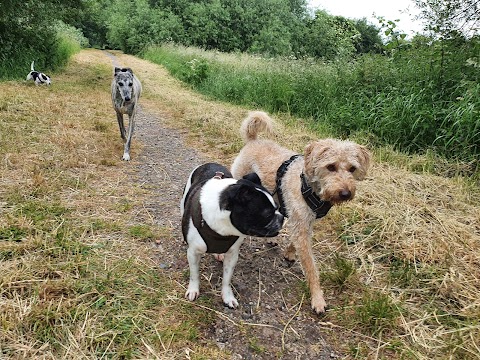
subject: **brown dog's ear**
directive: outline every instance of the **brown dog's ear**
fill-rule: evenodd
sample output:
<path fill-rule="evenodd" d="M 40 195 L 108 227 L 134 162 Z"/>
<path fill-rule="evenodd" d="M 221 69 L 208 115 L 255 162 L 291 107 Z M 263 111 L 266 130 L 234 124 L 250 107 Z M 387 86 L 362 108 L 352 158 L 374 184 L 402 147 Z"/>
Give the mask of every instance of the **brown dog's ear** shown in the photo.
<path fill-rule="evenodd" d="M 370 164 L 371 155 L 369 151 L 365 146 L 361 145 L 357 145 L 357 158 L 360 165 L 360 166 L 354 174 L 356 179 L 359 180 L 363 180 L 365 177 Z"/>
<path fill-rule="evenodd" d="M 331 148 L 331 140 L 327 139 L 316 141 L 311 143 L 306 146 L 304 151 L 305 171 L 308 178 L 312 179 L 314 175 L 314 169 L 316 168 L 315 164 L 321 157 L 324 154 Z"/>

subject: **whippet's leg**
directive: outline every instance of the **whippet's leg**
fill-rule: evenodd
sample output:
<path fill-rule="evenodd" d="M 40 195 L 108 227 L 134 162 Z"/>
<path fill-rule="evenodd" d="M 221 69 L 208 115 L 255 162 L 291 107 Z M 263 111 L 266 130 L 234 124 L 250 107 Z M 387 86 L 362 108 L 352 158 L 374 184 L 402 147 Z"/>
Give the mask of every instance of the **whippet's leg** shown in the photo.
<path fill-rule="evenodd" d="M 123 160 L 129 161 L 130 159 L 130 147 L 133 134 L 134 130 L 135 122 L 136 110 L 135 108 L 129 116 L 128 135 L 126 141 L 124 145 L 124 149 Z"/>
<path fill-rule="evenodd" d="M 118 124 L 119 124 L 120 134 L 124 142 L 126 141 L 126 134 L 123 117 L 123 114 L 119 112 L 116 112 Z"/>

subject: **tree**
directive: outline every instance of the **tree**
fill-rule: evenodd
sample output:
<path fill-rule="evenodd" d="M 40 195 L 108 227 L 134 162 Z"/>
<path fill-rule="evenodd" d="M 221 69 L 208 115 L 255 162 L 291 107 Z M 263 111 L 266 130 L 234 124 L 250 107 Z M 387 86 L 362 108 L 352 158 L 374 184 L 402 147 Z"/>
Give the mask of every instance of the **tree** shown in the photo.
<path fill-rule="evenodd" d="M 354 40 L 360 36 L 352 21 L 340 16 L 333 16 L 322 10 L 317 10 L 314 18 L 306 21 L 305 31 L 302 42 L 301 51 L 305 55 L 332 60 L 342 57 L 350 57 L 355 53 Z"/>
<path fill-rule="evenodd" d="M 288 31 L 279 19 L 273 19 L 265 25 L 255 37 L 253 42 L 248 52 L 259 53 L 271 56 L 286 55 L 291 55 L 291 48 L 290 37 Z"/>
<path fill-rule="evenodd" d="M 379 33 L 380 33 L 380 29 L 373 25 L 368 23 L 366 18 L 354 20 L 354 25 L 360 36 L 354 40 L 354 44 L 357 54 L 366 53 L 381 53 L 383 47 L 383 43 Z"/>
<path fill-rule="evenodd" d="M 180 42 L 184 40 L 184 30 L 179 18 L 170 12 L 157 8 L 151 8 L 147 0 L 116 0 L 111 6 L 107 23 L 108 30 L 107 35 L 107 40 L 112 47 L 118 48 L 127 53 L 138 53 L 150 45 L 170 41 Z"/>
<path fill-rule="evenodd" d="M 230 20 L 229 14 L 225 8 L 223 8 L 219 0 L 215 0 L 210 3 L 192 3 L 189 7 L 185 9 L 184 18 L 184 24 L 187 35 L 186 39 L 188 43 L 187 45 L 192 45 L 207 49 L 221 49 L 225 44 L 225 32 L 223 31 L 222 24 L 228 24 Z"/>
<path fill-rule="evenodd" d="M 71 24 L 81 30 L 86 38 L 89 39 L 90 46 L 102 48 L 108 45 L 107 34 L 108 29 L 107 24 L 108 16 L 109 12 L 107 10 L 113 1 L 109 0 L 84 0 L 83 2 L 84 6 L 71 21 Z"/>
<path fill-rule="evenodd" d="M 432 31 L 441 37 L 446 38 L 452 34 L 455 36 L 456 31 L 468 36 L 478 32 L 480 21 L 480 5 L 478 0 L 415 0 L 416 6 L 421 9 L 420 19 L 421 18 L 427 21 L 427 29 Z"/>

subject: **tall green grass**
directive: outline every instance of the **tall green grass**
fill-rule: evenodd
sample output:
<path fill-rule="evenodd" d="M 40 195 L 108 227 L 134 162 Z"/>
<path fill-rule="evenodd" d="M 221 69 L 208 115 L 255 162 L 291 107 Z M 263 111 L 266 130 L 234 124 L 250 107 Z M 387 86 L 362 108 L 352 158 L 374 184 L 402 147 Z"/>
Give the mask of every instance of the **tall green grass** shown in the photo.
<path fill-rule="evenodd" d="M 329 128 L 334 136 L 342 138 L 368 134 L 369 141 L 376 145 L 390 144 L 399 150 L 411 153 L 424 153 L 432 150 L 439 155 L 473 163 L 472 170 L 478 170 L 477 162 L 480 156 L 480 126 L 479 122 L 480 90 L 474 71 L 463 64 L 464 58 L 455 59 L 463 73 L 452 65 L 440 65 L 430 62 L 432 49 L 408 50 L 394 57 L 366 55 L 352 62 L 326 63 L 315 61 L 280 59 L 265 59 L 239 54 L 225 54 L 169 45 L 148 48 L 143 55 L 146 59 L 163 65 L 175 76 L 202 93 L 217 99 L 273 112 L 286 112 L 311 120 L 312 127 Z"/>

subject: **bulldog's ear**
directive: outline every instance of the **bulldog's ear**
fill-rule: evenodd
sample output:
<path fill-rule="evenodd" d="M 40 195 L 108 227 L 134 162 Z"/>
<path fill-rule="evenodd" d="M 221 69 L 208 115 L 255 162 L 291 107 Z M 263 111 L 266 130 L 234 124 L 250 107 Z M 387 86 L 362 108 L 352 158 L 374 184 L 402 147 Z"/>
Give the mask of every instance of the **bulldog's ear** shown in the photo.
<path fill-rule="evenodd" d="M 243 183 L 237 183 L 237 188 L 233 196 L 232 197 L 233 202 L 239 203 L 242 204 L 246 204 L 250 202 L 252 198 L 252 194 L 256 191 L 254 187 L 250 184 Z"/>
<path fill-rule="evenodd" d="M 133 72 L 131 68 L 122 68 L 121 71 L 126 72 L 130 72 L 128 73 L 133 74 Z"/>
<path fill-rule="evenodd" d="M 250 181 L 258 185 L 262 185 L 259 177 L 256 173 L 252 172 L 254 173 L 250 173 L 244 176 L 243 175 L 243 179 L 249 180 Z"/>
<path fill-rule="evenodd" d="M 122 69 L 118 67 L 115 67 L 114 69 L 114 73 L 115 77 L 120 71 L 121 73 Z"/>

